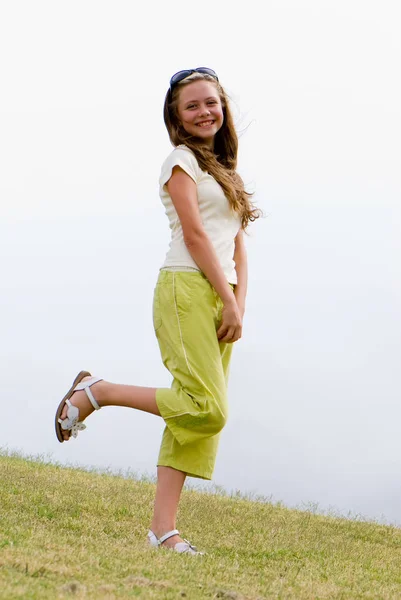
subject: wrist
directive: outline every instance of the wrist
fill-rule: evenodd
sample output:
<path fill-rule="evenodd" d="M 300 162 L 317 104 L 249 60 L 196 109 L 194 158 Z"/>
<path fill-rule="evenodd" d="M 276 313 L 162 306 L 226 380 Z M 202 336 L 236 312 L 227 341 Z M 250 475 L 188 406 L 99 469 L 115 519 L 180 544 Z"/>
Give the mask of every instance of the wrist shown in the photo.
<path fill-rule="evenodd" d="M 224 306 L 232 306 L 236 304 L 236 300 L 235 296 L 233 292 L 230 287 L 230 289 L 227 295 L 227 296 L 221 298 L 222 301 Z"/>

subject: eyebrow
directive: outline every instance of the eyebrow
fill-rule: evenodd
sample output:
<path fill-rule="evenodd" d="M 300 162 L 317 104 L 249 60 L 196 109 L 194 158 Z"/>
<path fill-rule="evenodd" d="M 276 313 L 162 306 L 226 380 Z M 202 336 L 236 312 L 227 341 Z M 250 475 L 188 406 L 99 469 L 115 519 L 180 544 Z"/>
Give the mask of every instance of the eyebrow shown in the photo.
<path fill-rule="evenodd" d="M 187 100 L 184 104 L 194 103 L 198 102 L 198 100 Z M 206 98 L 205 97 L 205 101 L 212 99 L 215 100 L 218 98 L 214 96 L 210 96 Z"/>

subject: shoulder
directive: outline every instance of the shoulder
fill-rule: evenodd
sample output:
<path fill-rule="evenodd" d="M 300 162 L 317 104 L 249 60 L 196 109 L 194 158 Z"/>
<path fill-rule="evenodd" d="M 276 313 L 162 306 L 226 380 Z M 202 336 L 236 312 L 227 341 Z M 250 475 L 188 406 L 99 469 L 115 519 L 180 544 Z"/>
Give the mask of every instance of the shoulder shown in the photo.
<path fill-rule="evenodd" d="M 198 166 L 198 164 L 195 156 L 191 149 L 184 145 L 179 145 L 172 150 L 165 160 L 163 165 L 179 160 L 183 161 L 189 164 Z"/>
<path fill-rule="evenodd" d="M 168 181 L 171 176 L 174 166 L 179 166 L 197 183 L 198 180 L 201 173 L 196 157 L 190 149 L 184 145 L 180 145 L 175 148 L 172 151 L 167 157 L 163 163 L 161 169 L 161 173 L 159 181 L 161 186 L 162 186 Z"/>

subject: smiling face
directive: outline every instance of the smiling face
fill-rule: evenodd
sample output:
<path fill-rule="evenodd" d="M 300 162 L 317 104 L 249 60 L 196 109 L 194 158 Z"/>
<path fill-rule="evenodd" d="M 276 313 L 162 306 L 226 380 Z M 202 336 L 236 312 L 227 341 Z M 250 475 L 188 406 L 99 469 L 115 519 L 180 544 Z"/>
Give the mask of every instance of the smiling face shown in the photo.
<path fill-rule="evenodd" d="M 198 80 L 183 86 L 179 93 L 177 107 L 178 118 L 186 132 L 201 139 L 213 148 L 214 137 L 222 126 L 224 119 L 223 110 L 220 97 L 215 84 L 213 82 L 204 80 Z"/>

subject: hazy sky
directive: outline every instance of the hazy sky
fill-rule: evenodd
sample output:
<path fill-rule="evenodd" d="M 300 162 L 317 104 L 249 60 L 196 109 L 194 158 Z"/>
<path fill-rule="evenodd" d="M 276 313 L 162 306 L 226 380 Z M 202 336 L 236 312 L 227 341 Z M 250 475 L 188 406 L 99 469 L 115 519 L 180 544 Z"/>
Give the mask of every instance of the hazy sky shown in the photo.
<path fill-rule="evenodd" d="M 124 1 L 14 2 L 0 4 L 0 315 L 1 446 L 31 454 L 41 454 L 61 462 L 154 473 L 163 423 L 153 416 L 118 408 L 104 409 L 87 420 L 88 429 L 67 445 L 57 443 L 53 423 L 55 409 L 80 368 L 115 382 L 169 387 L 171 378 L 162 365 L 152 325 L 152 294 L 169 241 L 168 221 L 158 195 L 159 168 L 171 148 L 162 118 L 162 104 L 171 74 L 181 69 L 202 66 L 214 67 L 231 98 L 240 137 L 239 171 L 267 217 L 251 226 L 247 244 L 251 272 L 243 336 L 234 349 L 229 392 L 232 413 L 223 434 L 213 482 L 226 488 L 258 493 L 291 506 L 318 505 L 318 510 L 332 509 L 401 524 L 401 460 L 401 334 L 399 261 L 401 248 L 400 8 L 398 2 L 341 0 L 220 2 L 194 5 L 181 1 L 138 4 Z"/>

